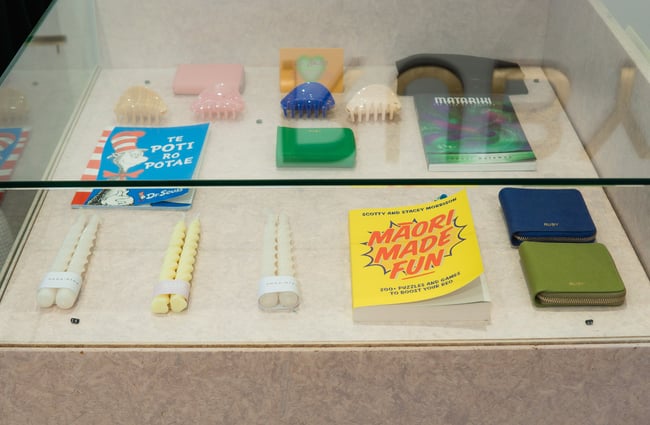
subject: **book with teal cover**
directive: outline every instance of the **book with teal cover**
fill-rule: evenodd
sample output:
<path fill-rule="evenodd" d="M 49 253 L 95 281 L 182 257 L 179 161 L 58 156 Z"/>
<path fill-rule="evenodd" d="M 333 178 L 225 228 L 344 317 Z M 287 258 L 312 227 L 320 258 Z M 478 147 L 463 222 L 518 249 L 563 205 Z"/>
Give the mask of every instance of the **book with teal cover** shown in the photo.
<path fill-rule="evenodd" d="M 458 97 L 435 94 L 417 94 L 414 98 L 423 145 L 429 171 L 447 170 L 452 171 L 528 171 L 536 169 L 536 157 L 516 114 L 508 96 Z"/>

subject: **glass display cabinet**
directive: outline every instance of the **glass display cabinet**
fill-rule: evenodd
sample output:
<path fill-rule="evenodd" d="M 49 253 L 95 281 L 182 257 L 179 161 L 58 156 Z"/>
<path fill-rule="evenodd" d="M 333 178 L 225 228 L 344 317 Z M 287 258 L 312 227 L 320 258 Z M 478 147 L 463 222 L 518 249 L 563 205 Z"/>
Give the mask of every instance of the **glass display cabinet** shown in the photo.
<path fill-rule="evenodd" d="M 616 6 L 600 0 L 377 1 L 345 2 L 183 1 L 57 0 L 0 79 L 0 128 L 15 139 L 2 139 L 0 173 L 0 379 L 4 385 L 0 414 L 7 423 L 129 423 L 138 422 L 315 423 L 584 423 L 641 423 L 650 413 L 644 395 L 650 369 L 650 244 L 650 56 L 647 36 Z M 347 213 L 354 209 L 418 204 L 465 188 L 472 210 L 491 302 L 489 323 L 363 324 L 353 321 Z M 120 124 L 114 110 L 128 87 L 141 86 L 157 94 L 167 109 L 156 126 L 183 126 L 206 121 L 190 109 L 198 96 L 174 93 L 174 80 L 182 64 L 242 64 L 244 77 L 240 95 L 246 107 L 233 118 L 206 120 L 211 123 L 194 178 L 107 180 L 100 186 L 113 190 L 136 188 L 192 189 L 194 196 L 190 210 L 131 208 L 72 209 L 74 194 L 99 185 L 82 177 L 104 131 Z M 497 195 L 502 187 L 575 188 L 582 193 L 597 229 L 597 241 L 608 247 L 628 292 L 623 307 L 538 308 L 531 302 L 517 249 L 512 247 Z M 516 67 L 494 68 L 476 78 L 477 63 L 458 65 L 471 75 L 462 80 L 459 69 L 432 61 L 417 65 L 450 91 L 457 80 L 464 91 L 481 78 L 497 94 L 507 94 L 536 157 L 535 170 L 428 171 L 414 96 L 401 86 L 419 78 L 405 75 L 396 64 L 415 55 L 494 59 Z M 286 48 L 330 48 L 344 51 L 339 90 L 330 94 L 337 105 L 323 117 L 293 117 L 282 114 L 280 50 Z M 257 307 L 264 227 L 268 212 L 285 213 L 292 224 L 294 273 L 301 291 L 301 305 L 293 312 L 266 312 Z M 70 309 L 38 307 L 37 292 L 75 221 L 81 215 L 98 215 L 99 225 L 76 304 Z M 152 314 L 150 304 L 173 227 L 180 220 L 201 219 L 201 237 L 193 271 L 189 308 L 178 314 Z M 276 140 L 278 126 L 297 128 L 351 128 L 357 145 L 353 167 L 277 167 Z M 351 120 L 345 106 L 356 93 L 374 83 L 394 90 L 402 107 L 393 119 Z M 629 1 L 640 16 L 650 10 L 642 1 Z"/>

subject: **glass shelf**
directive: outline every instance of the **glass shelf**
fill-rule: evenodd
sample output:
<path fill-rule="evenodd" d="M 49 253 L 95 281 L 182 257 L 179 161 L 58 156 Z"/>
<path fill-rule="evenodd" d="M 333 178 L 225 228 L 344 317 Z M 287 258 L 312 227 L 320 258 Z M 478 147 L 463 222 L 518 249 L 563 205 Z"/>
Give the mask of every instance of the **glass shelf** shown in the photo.
<path fill-rule="evenodd" d="M 537 172 L 511 172 L 433 173 L 426 170 L 412 97 L 402 95 L 403 111 L 395 122 L 351 123 L 346 117 L 344 105 L 357 90 L 372 82 L 394 87 L 397 75 L 394 63 L 413 50 L 373 49 L 365 56 L 354 47 L 346 58 L 344 93 L 334 94 L 338 106 L 326 120 L 288 120 L 281 116 L 277 56 L 265 51 L 265 63 L 258 58 L 245 63 L 246 85 L 243 96 L 247 106 L 243 116 L 232 122 L 215 123 L 202 169 L 193 182 L 167 182 L 171 185 L 211 186 L 289 184 L 418 184 L 528 184 L 647 185 L 650 180 L 648 129 L 642 113 L 648 97 L 648 67 L 614 58 L 613 54 L 634 56 L 634 44 L 622 36 L 615 40 L 619 51 L 599 51 L 598 61 L 605 62 L 612 56 L 606 75 L 595 67 L 575 73 L 572 53 L 553 31 L 564 19 L 552 10 L 536 29 L 541 33 L 519 41 L 513 38 L 511 56 L 522 65 L 528 94 L 512 96 L 513 104 L 538 157 Z M 166 41 L 147 39 L 147 31 L 161 31 L 153 22 L 130 29 L 130 38 L 148 42 L 130 45 L 111 19 L 116 8 L 100 3 L 61 0 L 56 2 L 2 78 L 2 88 L 22 93 L 30 110 L 14 124 L 31 128 L 29 142 L 9 181 L 2 182 L 4 188 L 80 187 L 79 177 L 95 140 L 103 128 L 116 124 L 113 108 L 121 93 L 130 85 L 144 85 L 159 93 L 170 109 L 164 125 L 197 123 L 189 108 L 195 97 L 174 95 L 171 86 L 177 63 L 189 55 L 175 58 L 176 46 L 162 55 L 155 54 Z M 277 169 L 274 162 L 275 130 L 278 125 L 335 127 L 346 126 L 354 130 L 359 152 L 357 166 L 349 170 L 317 170 Z M 605 19 L 602 5 L 594 1 L 585 19 L 600 19 L 607 36 L 621 34 L 615 21 Z M 518 12 L 526 17 L 513 17 L 513 25 L 543 12 L 532 6 L 520 6 Z M 255 57 L 256 48 L 240 43 L 241 53 L 224 57 Z M 498 44 L 492 52 L 470 52 L 488 57 L 511 50 Z M 590 95 L 584 93 L 591 84 L 602 84 L 605 77 L 607 85 Z M 162 23 L 174 9 L 158 11 Z M 521 53 L 524 42 L 529 44 L 529 54 Z M 387 19 L 382 13 L 377 19 Z"/>
<path fill-rule="evenodd" d="M 412 97 L 402 96 L 402 113 L 397 121 L 351 123 L 346 116 L 344 95 L 334 94 L 339 107 L 325 119 L 285 119 L 279 106 L 282 95 L 277 89 L 277 68 L 246 67 L 247 82 L 244 96 L 248 106 L 242 117 L 236 120 L 214 122 L 203 154 L 200 172 L 190 186 L 267 185 L 299 184 L 303 185 L 414 184 L 498 184 L 502 182 L 513 184 L 643 184 L 648 182 L 648 172 L 642 168 L 627 167 L 610 176 L 599 176 L 549 83 L 545 80 L 542 69 L 534 67 L 524 68 L 529 94 L 510 97 L 537 156 L 537 172 L 428 172 L 426 166 Z M 98 139 L 101 128 L 113 123 L 113 109 L 118 87 L 126 87 L 134 81 L 145 82 L 166 100 L 170 111 L 164 125 L 172 126 L 198 122 L 190 110 L 194 96 L 174 96 L 171 87 L 175 68 L 159 69 L 129 70 L 102 69 L 90 89 L 87 100 L 66 139 L 58 165 L 45 181 L 16 181 L 15 185 L 26 187 L 76 187 L 94 146 L 90 141 Z M 351 169 L 282 169 L 275 166 L 275 138 L 277 126 L 310 127 L 350 127 L 354 131 L 358 153 L 357 165 Z M 371 81 L 381 81 L 387 85 L 395 82 L 395 71 L 389 67 L 359 67 L 347 70 L 345 75 L 353 75 L 345 85 L 352 94 Z M 165 183 L 171 186 L 189 184 L 180 181 Z M 139 181 L 138 185 L 150 186 L 156 182 Z M 125 183 L 112 182 L 119 186 Z"/>

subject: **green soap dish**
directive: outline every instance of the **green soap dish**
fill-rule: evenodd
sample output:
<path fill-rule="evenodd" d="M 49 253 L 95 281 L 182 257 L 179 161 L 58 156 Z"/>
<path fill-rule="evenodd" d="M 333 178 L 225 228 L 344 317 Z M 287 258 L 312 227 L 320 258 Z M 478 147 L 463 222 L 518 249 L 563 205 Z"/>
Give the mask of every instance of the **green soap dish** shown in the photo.
<path fill-rule="evenodd" d="M 296 128 L 279 126 L 277 129 L 276 162 L 277 167 L 326 167 L 349 168 L 354 167 L 356 156 L 355 140 L 353 131 L 349 128 Z"/>

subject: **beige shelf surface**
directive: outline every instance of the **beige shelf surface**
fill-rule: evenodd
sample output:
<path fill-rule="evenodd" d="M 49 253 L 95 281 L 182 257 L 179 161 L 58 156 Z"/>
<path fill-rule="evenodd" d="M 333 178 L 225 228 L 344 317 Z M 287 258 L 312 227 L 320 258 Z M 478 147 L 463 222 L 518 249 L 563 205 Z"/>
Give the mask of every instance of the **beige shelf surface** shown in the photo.
<path fill-rule="evenodd" d="M 124 210 L 98 211 L 102 222 L 78 302 L 71 310 L 38 308 L 35 299 L 36 290 L 79 211 L 69 211 L 70 190 L 49 192 L 0 307 L 0 332 L 2 343 L 115 344 L 332 344 L 420 342 L 425 343 L 466 342 L 514 342 L 540 340 L 614 339 L 620 341 L 650 337 L 650 319 L 646 313 L 650 297 L 650 284 L 601 188 L 581 188 L 599 231 L 598 240 L 608 246 L 628 288 L 627 304 L 618 308 L 544 309 L 532 307 L 519 263 L 517 250 L 510 247 L 497 199 L 498 187 L 477 187 L 468 189 L 493 304 L 491 324 L 483 325 L 378 326 L 356 324 L 352 321 L 347 236 L 347 211 L 353 208 L 410 204 L 427 201 L 442 191 L 450 192 L 459 188 L 387 188 L 212 188 L 200 189 L 187 219 L 200 215 L 203 228 L 188 311 L 179 314 L 153 315 L 148 308 L 171 230 L 184 213 L 163 211 L 151 212 Z M 258 310 L 256 294 L 261 264 L 261 235 L 267 211 L 288 213 L 294 235 L 296 274 L 304 300 L 296 313 L 266 313 Z M 72 316 L 81 319 L 78 325 L 70 324 Z M 587 319 L 595 320 L 592 326 L 585 325 Z"/>
<path fill-rule="evenodd" d="M 492 300 L 492 319 L 489 324 L 363 325 L 352 322 L 347 234 L 347 211 L 356 208 L 407 205 L 429 201 L 442 192 L 452 193 L 461 187 L 294 187 L 251 187 L 199 188 L 191 211 L 94 210 L 101 217 L 101 225 L 78 302 L 71 310 L 40 309 L 35 301 L 36 290 L 79 211 L 70 209 L 71 190 L 50 190 L 46 197 L 0 304 L 0 344 L 127 345 L 213 345 L 217 346 L 287 344 L 465 344 L 602 341 L 621 342 L 650 339 L 650 319 L 646 313 L 650 297 L 650 283 L 601 187 L 580 187 L 598 228 L 598 240 L 609 247 L 627 286 L 629 296 L 624 307 L 608 308 L 539 309 L 532 306 L 515 249 L 511 248 L 497 198 L 499 187 L 487 186 L 468 187 Z M 213 124 L 200 169 L 200 179 L 346 178 L 435 177 L 449 178 L 451 174 L 427 173 L 412 102 L 403 97 L 403 113 L 400 121 L 353 124 L 345 120 L 343 105 L 352 92 L 372 82 L 391 82 L 394 76 L 390 67 L 350 70 L 346 74 L 346 93 L 329 120 L 283 120 L 278 103 L 277 74 L 273 68 L 246 68 L 246 111 L 240 119 Z M 531 95 L 512 98 L 538 158 L 538 171 L 515 173 L 463 173 L 458 177 L 597 177 L 593 167 L 551 89 L 538 68 L 525 69 Z M 102 128 L 114 124 L 112 107 L 124 88 L 148 80 L 171 107 L 167 125 L 179 125 L 194 122 L 188 107 L 194 98 L 171 95 L 172 69 L 102 70 L 76 123 L 53 177 L 58 180 L 79 179 Z M 257 308 L 257 282 L 260 276 L 261 236 L 267 211 L 288 213 L 294 234 L 296 273 L 304 300 L 296 313 L 264 313 Z M 353 170 L 277 170 L 274 163 L 276 125 L 353 127 L 357 139 L 358 163 Z M 188 311 L 179 314 L 153 315 L 148 308 L 171 230 L 178 219 L 200 216 L 203 228 Z M 72 317 L 79 318 L 80 324 L 71 324 Z"/>

